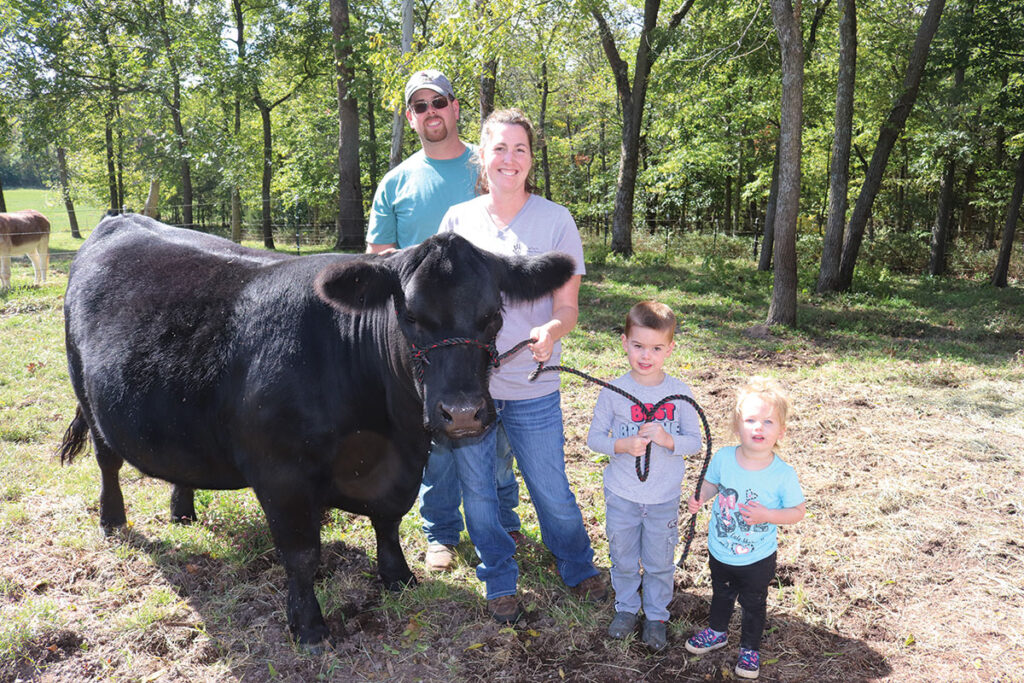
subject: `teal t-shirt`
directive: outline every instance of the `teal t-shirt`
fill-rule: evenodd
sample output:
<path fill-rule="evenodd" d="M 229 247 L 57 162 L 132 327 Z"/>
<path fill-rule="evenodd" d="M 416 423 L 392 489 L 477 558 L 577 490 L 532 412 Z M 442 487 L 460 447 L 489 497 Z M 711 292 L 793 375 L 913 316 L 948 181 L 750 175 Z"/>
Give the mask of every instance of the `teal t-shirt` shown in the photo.
<path fill-rule="evenodd" d="M 748 525 L 739 513 L 739 506 L 754 501 L 768 508 L 779 509 L 794 507 L 805 501 L 795 470 L 776 455 L 769 466 L 760 470 L 748 470 L 741 468 L 736 459 L 736 447 L 725 447 L 716 452 L 705 475 L 705 481 L 718 486 L 709 523 L 708 545 L 710 554 L 722 563 L 735 566 L 749 565 L 768 557 L 777 550 L 777 525 L 768 523 Z"/>
<path fill-rule="evenodd" d="M 400 248 L 416 245 L 437 233 L 442 218 L 450 206 L 473 199 L 479 169 L 470 161 L 473 149 L 467 145 L 465 152 L 455 159 L 439 160 L 430 158 L 421 149 L 386 174 L 377 187 L 371 208 L 366 241 L 372 244 L 396 244 Z"/>

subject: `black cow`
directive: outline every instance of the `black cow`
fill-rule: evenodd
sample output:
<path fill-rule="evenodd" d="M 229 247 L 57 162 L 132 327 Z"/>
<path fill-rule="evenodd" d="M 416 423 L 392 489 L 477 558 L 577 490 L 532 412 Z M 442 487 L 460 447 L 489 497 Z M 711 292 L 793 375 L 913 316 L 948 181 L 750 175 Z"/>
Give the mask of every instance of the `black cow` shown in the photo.
<path fill-rule="evenodd" d="M 117 473 L 126 460 L 144 473 L 176 484 L 172 514 L 190 516 L 193 488 L 222 489 L 253 488 L 262 506 L 288 578 L 288 624 L 300 643 L 316 646 L 329 636 L 312 585 L 320 554 L 320 521 L 324 507 L 334 507 L 369 516 L 377 535 L 379 576 L 392 589 L 414 581 L 399 544 L 399 521 L 414 503 L 434 431 L 456 438 L 481 434 L 495 417 L 486 382 L 495 358 L 493 342 L 502 323 L 501 300 L 528 301 L 551 293 L 570 278 L 573 262 L 561 253 L 513 260 L 481 251 L 459 236 L 443 235 L 389 256 L 320 255 L 297 257 L 245 248 L 223 239 L 131 215 L 105 218 L 82 246 L 72 264 L 65 301 L 67 356 L 79 409 L 62 443 L 61 458 L 70 461 L 90 434 L 102 475 L 100 522 L 107 531 L 127 521 Z"/>

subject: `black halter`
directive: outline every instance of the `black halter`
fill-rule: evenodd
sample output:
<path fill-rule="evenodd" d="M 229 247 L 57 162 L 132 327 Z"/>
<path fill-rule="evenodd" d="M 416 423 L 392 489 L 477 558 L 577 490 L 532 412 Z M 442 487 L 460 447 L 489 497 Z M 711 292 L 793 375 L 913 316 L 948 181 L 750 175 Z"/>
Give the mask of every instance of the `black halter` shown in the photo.
<path fill-rule="evenodd" d="M 497 368 L 501 362 L 494 342 L 485 343 L 474 339 L 459 337 L 448 338 L 423 346 L 418 346 L 414 343 L 410 343 L 417 381 L 422 382 L 424 373 L 424 366 L 430 363 L 427 353 L 438 348 L 460 345 L 466 345 L 475 346 L 484 350 L 489 354 L 491 366 Z"/>

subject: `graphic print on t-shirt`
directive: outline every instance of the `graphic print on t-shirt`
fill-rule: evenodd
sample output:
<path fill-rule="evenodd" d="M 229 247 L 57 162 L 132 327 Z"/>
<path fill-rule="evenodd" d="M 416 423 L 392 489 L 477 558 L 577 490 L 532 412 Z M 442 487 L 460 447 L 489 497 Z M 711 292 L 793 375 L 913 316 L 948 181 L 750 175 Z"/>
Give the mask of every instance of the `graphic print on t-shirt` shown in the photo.
<path fill-rule="evenodd" d="M 745 521 L 740 513 L 739 493 L 734 489 L 721 486 L 717 495 L 714 513 L 714 528 L 717 535 L 731 550 L 735 555 L 744 555 L 749 553 L 755 548 L 748 538 L 751 533 L 760 533 L 768 530 L 770 526 L 766 523 L 751 525 Z M 757 499 L 757 493 L 749 489 L 745 493 L 745 499 L 742 504 L 748 504 Z"/>

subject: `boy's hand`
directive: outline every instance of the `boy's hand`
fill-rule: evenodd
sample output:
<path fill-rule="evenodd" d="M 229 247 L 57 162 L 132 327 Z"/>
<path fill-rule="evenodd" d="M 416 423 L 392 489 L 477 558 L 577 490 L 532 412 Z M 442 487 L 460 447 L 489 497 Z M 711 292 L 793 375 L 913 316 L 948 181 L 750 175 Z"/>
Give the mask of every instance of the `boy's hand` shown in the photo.
<path fill-rule="evenodd" d="M 650 441 L 650 439 L 639 436 L 624 437 L 615 441 L 615 452 L 618 454 L 630 455 L 634 457 L 640 457 L 645 455 L 647 446 Z"/>
<path fill-rule="evenodd" d="M 674 450 L 674 441 L 670 434 L 664 430 L 661 424 L 653 422 L 648 422 L 641 425 L 638 430 L 638 435 L 652 441 L 657 444 L 670 450 Z"/>
<path fill-rule="evenodd" d="M 690 514 L 695 514 L 699 511 L 702 506 L 702 504 L 695 496 L 691 496 L 688 502 L 688 510 Z"/>
<path fill-rule="evenodd" d="M 769 522 L 773 509 L 766 507 L 756 501 L 752 501 L 745 504 L 741 504 L 738 509 L 741 516 L 746 523 L 750 525 Z"/>

